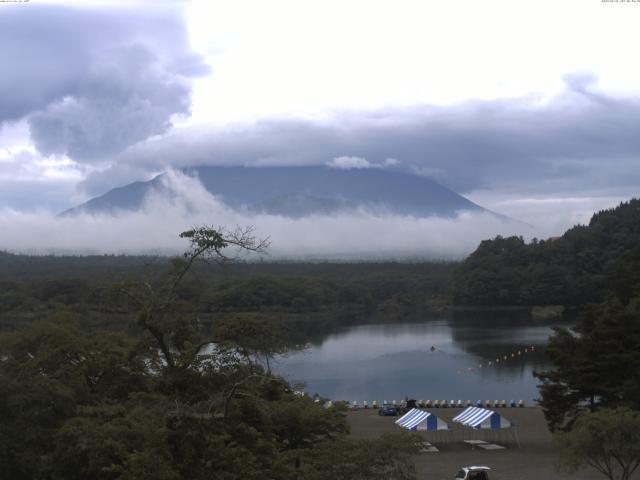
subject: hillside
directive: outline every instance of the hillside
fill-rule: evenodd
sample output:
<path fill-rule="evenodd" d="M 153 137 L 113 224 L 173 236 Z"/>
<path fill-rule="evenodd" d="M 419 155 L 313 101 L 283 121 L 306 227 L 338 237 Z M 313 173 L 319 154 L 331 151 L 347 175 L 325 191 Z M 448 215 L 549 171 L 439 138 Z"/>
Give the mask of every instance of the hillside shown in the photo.
<path fill-rule="evenodd" d="M 236 167 L 196 167 L 183 170 L 189 175 L 198 177 L 207 191 L 221 199 L 228 207 L 259 213 L 297 217 L 313 214 L 328 214 L 360 208 L 376 209 L 401 215 L 454 217 L 459 211 L 483 211 L 483 208 L 449 189 L 428 178 L 400 172 L 377 169 L 354 169 L 348 170 L 317 166 L 313 167 L 266 167 L 258 168 Z M 167 194 L 172 194 L 164 182 L 165 173 L 147 182 L 136 182 L 114 189 L 79 206 L 68 210 L 62 214 L 89 213 L 112 213 L 123 210 L 134 211 L 141 208 L 146 195 L 155 190 Z"/>
<path fill-rule="evenodd" d="M 456 269 L 453 291 L 454 302 L 463 305 L 578 305 L 601 301 L 612 292 L 624 301 L 629 299 L 640 287 L 640 199 L 633 199 L 613 209 L 601 211 L 593 215 L 587 226 L 575 226 L 558 239 L 534 240 L 528 244 L 520 237 L 498 238 L 486 240 Z"/>

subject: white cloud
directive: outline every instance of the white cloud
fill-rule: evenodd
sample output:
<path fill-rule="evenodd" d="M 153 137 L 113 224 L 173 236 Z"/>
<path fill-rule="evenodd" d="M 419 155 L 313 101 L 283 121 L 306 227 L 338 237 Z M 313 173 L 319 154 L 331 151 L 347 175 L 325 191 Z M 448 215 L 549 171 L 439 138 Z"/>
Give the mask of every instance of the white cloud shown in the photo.
<path fill-rule="evenodd" d="M 364 169 L 372 167 L 371 163 L 364 158 L 360 157 L 344 156 L 336 157 L 331 161 L 327 162 L 327 166 L 332 168 L 345 169 Z"/>
<path fill-rule="evenodd" d="M 592 196 L 569 196 L 547 195 L 530 196 L 521 194 L 509 194 L 478 190 L 466 195 L 470 200 L 478 203 L 491 210 L 496 211 L 532 225 L 538 238 L 544 238 L 561 235 L 569 228 L 578 224 L 588 224 L 591 217 L 596 211 L 615 207 L 624 201 L 628 201 L 632 196 L 632 192 L 627 196 L 596 195 Z"/>
<path fill-rule="evenodd" d="M 214 120 L 223 123 L 282 115 L 320 116 L 327 112 L 349 109 L 374 109 L 420 103 L 451 104 L 470 99 L 498 99 L 538 93 L 545 98 L 563 89 L 562 75 L 571 71 L 588 71 L 600 76 L 602 88 L 609 92 L 638 92 L 640 72 L 630 59 L 634 54 L 638 39 L 638 5 L 578 0 L 519 2 L 504 0 L 463 0 L 452 2 L 413 0 L 380 1 L 358 0 L 328 0 L 310 3 L 292 0 L 213 2 L 209 0 L 193 0 L 188 6 L 188 26 L 194 46 L 207 54 L 216 75 L 196 82 L 193 123 Z"/>
<path fill-rule="evenodd" d="M 19 205 L 21 209 L 26 210 L 37 208 L 46 208 L 56 212 L 86 200 L 86 196 L 78 194 L 76 184 L 83 178 L 84 172 L 76 163 L 64 156 L 53 156 L 46 158 L 39 155 L 34 148 L 28 145 L 15 144 L 11 147 L 0 151 L 0 206 L 6 206 Z"/>

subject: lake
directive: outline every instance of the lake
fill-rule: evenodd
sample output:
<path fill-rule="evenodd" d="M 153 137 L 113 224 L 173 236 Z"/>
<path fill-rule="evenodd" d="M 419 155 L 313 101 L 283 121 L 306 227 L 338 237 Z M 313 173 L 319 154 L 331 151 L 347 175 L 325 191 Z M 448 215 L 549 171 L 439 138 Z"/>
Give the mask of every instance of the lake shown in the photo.
<path fill-rule="evenodd" d="M 292 383 L 305 382 L 304 392 L 336 400 L 363 401 L 401 400 L 406 396 L 418 399 L 445 400 L 523 400 L 528 404 L 538 397 L 537 382 L 531 373 L 550 367 L 543 353 L 553 326 L 558 324 L 542 323 L 503 314 L 493 316 L 485 313 L 481 315 L 467 314 L 415 323 L 376 324 L 352 326 L 330 333 L 304 351 L 292 353 L 277 360 L 275 369 Z"/>

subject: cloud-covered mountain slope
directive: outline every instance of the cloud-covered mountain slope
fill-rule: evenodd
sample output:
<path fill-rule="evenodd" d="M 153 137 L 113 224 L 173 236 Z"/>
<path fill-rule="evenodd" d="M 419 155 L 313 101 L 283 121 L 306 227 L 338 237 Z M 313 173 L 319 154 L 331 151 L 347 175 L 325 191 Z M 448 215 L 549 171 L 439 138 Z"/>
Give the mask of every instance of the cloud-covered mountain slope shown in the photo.
<path fill-rule="evenodd" d="M 297 218 L 313 214 L 329 214 L 362 208 L 402 215 L 452 217 L 463 211 L 482 212 L 483 208 L 460 195 L 430 179 L 406 173 L 377 169 L 341 169 L 317 166 L 313 167 L 194 167 L 183 170 L 190 176 L 196 176 L 207 190 L 233 209 Z M 79 206 L 68 210 L 63 214 L 86 213 L 116 213 L 120 211 L 135 211 L 141 209 L 147 196 L 153 192 L 169 195 L 175 195 L 163 180 L 164 173 L 147 182 L 136 182 L 114 189 Z"/>

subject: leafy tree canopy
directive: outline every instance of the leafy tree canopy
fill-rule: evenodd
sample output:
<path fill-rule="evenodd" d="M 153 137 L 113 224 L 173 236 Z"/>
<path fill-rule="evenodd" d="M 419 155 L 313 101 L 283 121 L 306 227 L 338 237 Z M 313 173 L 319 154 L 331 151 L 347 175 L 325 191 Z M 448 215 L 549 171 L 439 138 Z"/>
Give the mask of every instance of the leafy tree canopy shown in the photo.
<path fill-rule="evenodd" d="M 560 449 L 560 456 L 559 467 L 569 473 L 574 473 L 587 466 L 594 468 L 610 480 L 628 480 L 640 464 L 640 413 L 623 407 L 614 409 L 605 408 L 596 412 L 582 411 L 570 432 L 559 432 L 555 433 L 555 439 Z"/>
<path fill-rule="evenodd" d="M 584 409 L 594 410 L 601 407 L 626 406 L 640 410 L 640 296 L 625 305 L 613 297 L 603 304 L 588 306 L 573 329 L 558 328 L 551 337 L 545 352 L 555 368 L 536 374 L 542 382 L 540 386 L 541 403 L 551 430 L 570 427 L 577 414 Z"/>

